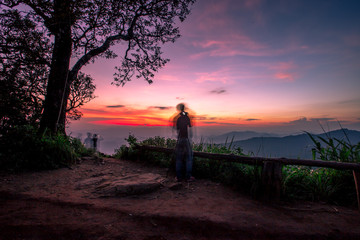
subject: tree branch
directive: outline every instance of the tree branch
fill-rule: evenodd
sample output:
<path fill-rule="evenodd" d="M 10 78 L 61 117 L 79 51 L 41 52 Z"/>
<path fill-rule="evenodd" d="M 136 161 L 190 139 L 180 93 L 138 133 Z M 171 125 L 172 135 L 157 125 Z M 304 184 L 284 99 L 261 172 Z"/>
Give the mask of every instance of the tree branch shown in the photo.
<path fill-rule="evenodd" d="M 50 30 L 48 25 L 51 20 L 52 19 L 47 16 L 46 15 L 42 10 L 37 7 L 37 5 L 28 0 L 23 0 L 25 1 L 20 1 L 27 5 L 32 9 L 34 10 L 36 14 L 37 14 L 43 19 L 46 26 L 49 30 Z"/>
<path fill-rule="evenodd" d="M 128 41 L 131 39 L 128 35 L 124 35 L 118 34 L 120 35 L 116 35 L 108 37 L 102 45 L 96 48 L 91 50 L 79 59 L 73 67 L 70 73 L 72 77 L 76 76 L 79 70 L 85 65 L 94 57 L 98 56 L 99 54 L 103 53 L 110 48 L 111 44 L 115 41 L 120 40 Z"/>
<path fill-rule="evenodd" d="M 103 53 L 110 48 L 111 44 L 115 41 L 120 40 L 129 41 L 134 38 L 134 35 L 133 30 L 135 27 L 137 20 L 142 15 L 137 12 L 142 10 L 141 9 L 140 7 L 136 12 L 136 13 L 127 32 L 127 35 L 119 34 L 111 36 L 106 38 L 105 42 L 100 46 L 96 48 L 91 50 L 78 60 L 74 66 L 73 67 L 70 73 L 70 81 L 72 81 L 82 67 L 88 63 L 93 57 L 97 56 L 102 53 Z"/>

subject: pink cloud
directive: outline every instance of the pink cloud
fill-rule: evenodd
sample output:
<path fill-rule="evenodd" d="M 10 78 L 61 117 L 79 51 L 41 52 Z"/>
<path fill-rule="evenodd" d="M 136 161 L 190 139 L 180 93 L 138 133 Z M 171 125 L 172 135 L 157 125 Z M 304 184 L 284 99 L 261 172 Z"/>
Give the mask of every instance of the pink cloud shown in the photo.
<path fill-rule="evenodd" d="M 179 77 L 177 76 L 166 74 L 160 74 L 156 76 L 156 80 L 159 80 L 172 82 L 176 82 L 180 81 Z"/>
<path fill-rule="evenodd" d="M 188 57 L 193 60 L 197 60 L 208 56 L 210 54 L 207 52 L 202 52 L 200 53 L 192 54 Z"/>
<path fill-rule="evenodd" d="M 213 57 L 221 57 L 244 56 L 251 56 L 255 57 L 268 56 L 277 56 L 290 53 L 299 52 L 309 54 L 313 54 L 323 52 L 328 52 L 331 46 L 324 46 L 320 49 L 314 49 L 306 45 L 299 43 L 290 42 L 286 45 L 279 48 L 272 48 L 268 45 L 254 40 L 250 37 L 246 35 L 238 33 L 239 34 L 229 34 L 225 33 L 207 37 L 205 41 L 193 41 L 191 44 L 195 47 L 200 48 L 202 52 L 192 54 L 190 57 L 192 59 L 198 59 L 210 56 Z"/>
<path fill-rule="evenodd" d="M 217 75 L 216 73 L 208 73 L 204 72 L 202 73 L 197 73 L 198 77 L 196 80 L 196 82 L 200 83 L 205 82 L 221 82 L 225 84 L 228 82 L 228 77 L 226 76 Z"/>
<path fill-rule="evenodd" d="M 280 80 L 282 82 L 294 82 L 298 74 L 296 70 L 297 70 L 297 66 L 292 62 L 281 62 L 271 66 L 268 68 L 275 71 L 274 76 L 274 77 L 276 80 Z"/>
<path fill-rule="evenodd" d="M 269 69 L 279 70 L 282 71 L 286 71 L 296 68 L 295 64 L 291 61 L 292 62 L 280 62 L 276 64 L 269 67 Z"/>
<path fill-rule="evenodd" d="M 286 82 L 293 82 L 294 80 L 294 76 L 291 74 L 287 73 L 283 73 L 279 72 L 281 73 L 276 73 L 275 76 L 276 79 L 282 80 Z"/>
<path fill-rule="evenodd" d="M 200 47 L 208 51 L 206 53 L 194 54 L 191 58 L 198 58 L 205 55 L 212 56 L 221 56 L 219 57 L 230 56 L 242 55 L 253 56 L 261 56 L 265 53 L 261 51 L 267 48 L 266 46 L 253 40 L 249 37 L 244 35 L 238 34 L 230 34 L 232 35 L 227 35 L 225 39 L 218 39 L 214 38 L 210 40 L 201 41 L 193 42 L 194 47 Z"/>
<path fill-rule="evenodd" d="M 249 37 L 245 35 L 237 34 L 233 34 L 227 37 L 229 37 L 229 40 L 224 42 L 223 46 L 234 47 L 232 46 L 237 46 L 241 45 L 242 47 L 242 48 L 254 50 L 261 50 L 266 48 L 266 46 L 253 40 Z"/>
<path fill-rule="evenodd" d="M 231 73 L 229 68 L 224 68 L 217 71 L 209 72 L 199 72 L 195 74 L 197 75 L 196 82 L 200 83 L 207 82 L 220 82 L 224 84 L 228 84 L 233 82 L 234 80 L 233 74 Z"/>

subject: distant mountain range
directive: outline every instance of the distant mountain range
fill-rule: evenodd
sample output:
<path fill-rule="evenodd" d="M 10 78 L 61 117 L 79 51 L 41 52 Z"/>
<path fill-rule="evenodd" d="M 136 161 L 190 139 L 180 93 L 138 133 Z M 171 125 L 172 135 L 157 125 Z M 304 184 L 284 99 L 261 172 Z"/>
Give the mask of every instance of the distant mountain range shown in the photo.
<path fill-rule="evenodd" d="M 233 131 L 228 133 L 216 136 L 212 136 L 208 137 L 208 141 L 212 143 L 218 143 L 218 144 L 227 142 L 228 143 L 232 141 L 237 141 L 246 140 L 251 138 L 262 137 L 279 137 L 279 135 L 275 134 L 266 133 L 250 131 Z"/>
<path fill-rule="evenodd" d="M 256 156 L 263 157 L 280 157 L 291 158 L 312 159 L 312 153 L 311 151 L 314 146 L 313 142 L 307 134 L 292 135 L 283 137 L 271 136 L 272 134 L 249 132 L 231 132 L 213 138 L 213 142 L 225 144 L 226 139 L 227 137 L 227 145 L 229 144 L 234 135 L 233 146 L 240 147 L 243 149 L 245 154 L 252 153 Z M 360 140 L 360 132 L 355 130 L 342 129 L 320 134 L 314 134 L 315 137 L 320 136 L 326 139 L 329 137 L 348 141 L 349 138 L 351 144 L 357 144 Z M 255 137 L 251 137 L 247 139 L 238 140 L 237 138 L 241 138 L 247 136 L 252 136 L 256 134 L 262 135 Z"/>

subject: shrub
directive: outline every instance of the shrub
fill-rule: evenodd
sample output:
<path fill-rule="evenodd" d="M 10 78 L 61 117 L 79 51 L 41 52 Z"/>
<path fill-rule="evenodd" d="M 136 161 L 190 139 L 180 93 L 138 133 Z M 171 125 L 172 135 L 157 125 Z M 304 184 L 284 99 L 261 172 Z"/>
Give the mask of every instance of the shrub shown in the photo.
<path fill-rule="evenodd" d="M 172 157 L 169 157 L 167 154 L 155 152 L 146 152 L 146 154 L 143 154 L 134 147 L 137 145 L 146 145 L 160 147 L 171 148 L 175 148 L 176 144 L 176 140 L 170 138 L 166 139 L 158 136 L 151 138 L 146 139 L 140 142 L 137 142 L 137 138 L 133 135 L 129 135 L 129 137 L 124 139 L 128 142 L 128 146 L 123 144 L 119 149 L 115 149 L 115 154 L 112 156 L 116 158 L 121 158 L 131 160 L 135 160 L 139 159 L 139 160 L 159 166 L 164 167 L 169 167 L 172 163 Z"/>
<path fill-rule="evenodd" d="M 124 159 L 133 160 L 137 158 L 139 153 L 135 147 L 137 143 L 137 138 L 133 135 L 130 134 L 128 138 L 126 138 L 124 139 L 128 142 L 128 146 L 124 145 L 120 146 L 119 148 L 114 150 L 115 153 L 111 156 L 113 157 L 121 159 L 121 158 Z"/>
<path fill-rule="evenodd" d="M 2 169 L 15 170 L 15 171 L 24 170 L 35 170 L 52 169 L 73 164 L 84 150 L 79 142 L 79 140 L 68 137 L 62 134 L 52 135 L 54 136 L 46 135 L 39 135 L 36 128 L 29 126 L 18 126 L 9 130 L 7 133 L 0 137 L 0 152 L 1 156 L 0 165 Z"/>
<path fill-rule="evenodd" d="M 283 182 L 284 196 L 289 199 L 299 199 L 317 201 L 321 201 L 343 205 L 356 205 L 356 193 L 353 176 L 351 171 L 346 171 L 324 168 L 318 168 L 290 166 L 285 166 L 283 169 Z"/>
<path fill-rule="evenodd" d="M 74 150 L 78 157 L 87 156 L 93 156 L 95 154 L 95 150 L 92 148 L 86 148 L 83 143 L 82 143 L 80 139 L 75 138 L 71 137 L 68 137 L 71 146 Z"/>

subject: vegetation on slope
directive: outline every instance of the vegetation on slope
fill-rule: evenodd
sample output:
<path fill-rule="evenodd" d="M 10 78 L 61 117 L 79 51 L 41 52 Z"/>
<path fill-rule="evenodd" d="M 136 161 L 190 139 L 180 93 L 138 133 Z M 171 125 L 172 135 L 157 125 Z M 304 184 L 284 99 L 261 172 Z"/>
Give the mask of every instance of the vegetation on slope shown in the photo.
<path fill-rule="evenodd" d="M 53 169 L 74 164 L 79 157 L 84 155 L 91 154 L 91 151 L 87 150 L 79 140 L 59 133 L 54 135 L 48 134 L 43 134 L 39 135 L 38 129 L 29 125 L 28 125 L 14 127 L 2 135 L 0 137 L 0 168 L 4 170 L 22 171 L 25 170 L 36 170 Z"/>

